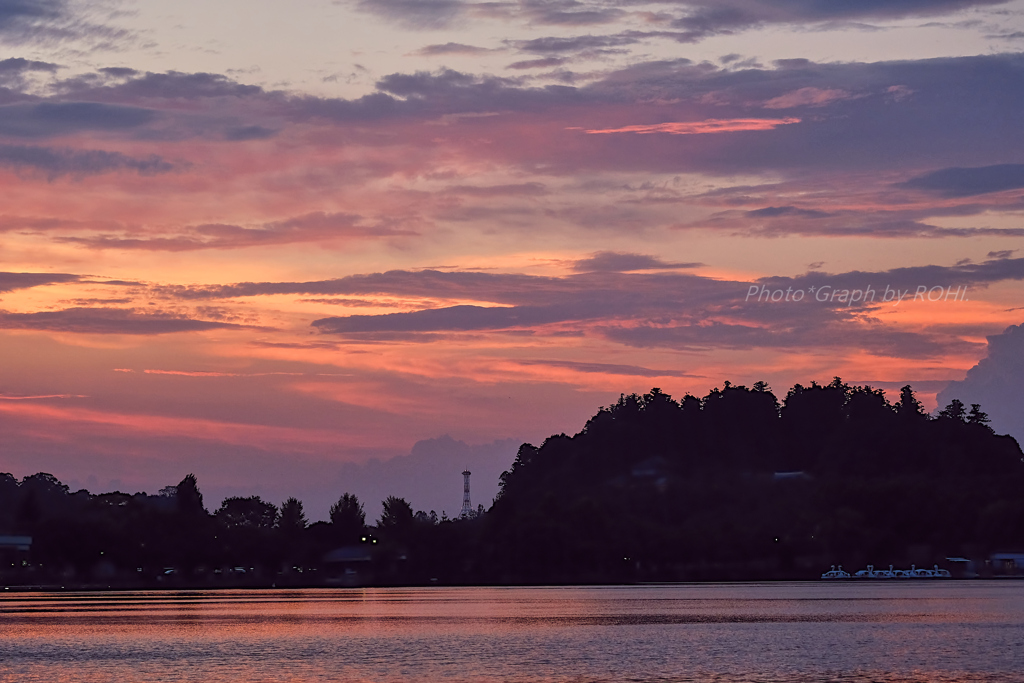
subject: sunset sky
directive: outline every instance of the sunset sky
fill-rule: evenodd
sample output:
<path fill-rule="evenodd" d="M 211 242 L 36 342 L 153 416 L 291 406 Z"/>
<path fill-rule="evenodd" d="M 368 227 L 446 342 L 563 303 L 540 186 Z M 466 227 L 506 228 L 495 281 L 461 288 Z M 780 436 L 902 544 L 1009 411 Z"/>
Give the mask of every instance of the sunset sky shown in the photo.
<path fill-rule="evenodd" d="M 585 0 L 310 0 L 306 2 L 0 0 L 0 469 L 18 476 L 48 471 L 75 489 L 154 492 L 194 471 L 211 510 L 227 495 L 298 496 L 316 520 L 344 490 L 361 496 L 372 522 L 386 494 L 405 496 L 416 509 L 459 512 L 463 467 L 473 469 L 474 503 L 489 504 L 520 443 L 577 431 L 599 407 L 656 386 L 675 396 L 766 379 L 781 397 L 792 384 L 833 378 L 880 387 L 895 402 L 900 386 L 911 383 L 930 410 L 953 397 L 983 404 L 998 432 L 1024 436 L 1024 326 L 1024 269 L 1024 0 L 665 0 L 660 2 Z"/>

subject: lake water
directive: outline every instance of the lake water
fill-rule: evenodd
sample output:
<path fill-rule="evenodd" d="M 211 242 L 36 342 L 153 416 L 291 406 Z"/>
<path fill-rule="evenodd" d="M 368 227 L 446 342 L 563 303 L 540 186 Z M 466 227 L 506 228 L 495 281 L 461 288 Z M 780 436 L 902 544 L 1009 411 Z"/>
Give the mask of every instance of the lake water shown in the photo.
<path fill-rule="evenodd" d="M 686 681 L 755 682 L 1024 681 L 1024 582 L 940 582 L 899 583 L 720 584 L 619 587 L 371 589 L 2 594 L 0 598 L 0 681 L 61 683 L 75 681 L 128 683 L 138 681 L 269 682 L 343 681 L 552 682 Z"/>

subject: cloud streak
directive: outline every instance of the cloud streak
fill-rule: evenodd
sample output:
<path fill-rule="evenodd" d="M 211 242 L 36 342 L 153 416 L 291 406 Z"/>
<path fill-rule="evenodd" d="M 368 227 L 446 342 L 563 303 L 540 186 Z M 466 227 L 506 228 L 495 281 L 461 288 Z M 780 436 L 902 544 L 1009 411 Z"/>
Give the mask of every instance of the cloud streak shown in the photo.
<path fill-rule="evenodd" d="M 517 361 L 520 365 L 549 367 L 565 369 L 581 373 L 619 375 L 637 377 L 691 377 L 695 376 L 680 370 L 654 369 L 634 365 L 571 361 L 547 360 L 523 360 Z"/>
<path fill-rule="evenodd" d="M 412 230 L 395 226 L 368 223 L 361 217 L 349 214 L 316 212 L 279 221 L 270 222 L 258 227 L 248 227 L 226 224 L 211 224 L 195 226 L 183 234 L 163 237 L 140 237 L 106 234 L 87 237 L 66 236 L 56 237 L 56 241 L 77 244 L 94 249 L 113 249 L 151 251 L 184 252 L 208 249 L 232 249 L 312 242 L 326 243 L 349 240 L 412 237 L 419 234 Z"/>
<path fill-rule="evenodd" d="M 80 276 L 72 274 L 49 273 L 0 272 L 0 292 L 7 292 L 53 284 L 74 282 L 79 280 Z"/>
<path fill-rule="evenodd" d="M 0 311 L 0 329 L 11 329 L 34 330 L 83 334 L 154 335 L 184 332 L 197 332 L 218 329 L 242 329 L 240 325 L 229 323 L 193 319 L 173 314 L 140 312 L 134 309 L 88 308 L 70 308 L 56 311 L 42 311 L 31 313 L 16 313 Z"/>
<path fill-rule="evenodd" d="M 1000 164 L 991 166 L 968 168 L 947 168 L 934 171 L 912 178 L 899 186 L 904 188 L 934 192 L 944 197 L 966 197 L 1024 188 L 1024 164 Z"/>
<path fill-rule="evenodd" d="M 83 398 L 90 398 L 86 395 L 70 394 L 55 394 L 33 395 L 10 395 L 0 394 L 0 401 L 28 401 L 54 399 Z"/>
<path fill-rule="evenodd" d="M 159 117 L 156 111 L 139 107 L 93 102 L 41 102 L 32 104 L 16 104 L 0 107 L 0 135 L 13 137 L 34 138 L 61 136 L 86 131 L 119 131 L 134 130 L 153 122 Z"/>
<path fill-rule="evenodd" d="M 882 301 L 885 287 L 915 292 L 919 286 L 956 288 L 959 297 L 966 287 L 983 288 L 991 284 L 1024 280 L 1024 259 L 992 259 L 985 262 L 899 268 L 880 272 L 810 273 L 794 277 L 765 277 L 753 284 L 773 290 L 799 289 L 813 292 L 826 286 L 831 291 L 876 289 L 874 300 L 850 305 L 845 298 L 783 305 L 761 303 L 749 298 L 751 283 L 680 274 L 593 272 L 556 279 L 557 287 L 546 287 L 550 279 L 536 277 L 533 287 L 519 287 L 515 292 L 503 288 L 503 275 L 477 274 L 476 300 L 503 301 L 507 306 L 459 305 L 397 313 L 320 318 L 311 324 L 322 333 L 366 340 L 381 335 L 399 335 L 411 341 L 416 335 L 467 334 L 483 331 L 524 332 L 556 336 L 568 330 L 639 348 L 709 349 L 786 348 L 790 349 L 810 347 L 857 348 L 889 357 L 924 358 L 972 348 L 971 344 L 930 331 L 902 329 L 877 317 L 895 304 Z M 420 293 L 443 297 L 444 279 L 425 273 L 423 283 L 441 283 L 440 289 L 428 286 Z M 395 285 L 402 281 L 394 272 L 388 275 Z M 912 295 L 900 306 L 915 306 Z"/>
<path fill-rule="evenodd" d="M 579 272 L 621 272 L 647 270 L 662 270 L 695 268 L 704 264 L 692 262 L 679 262 L 675 263 L 667 262 L 652 256 L 634 253 L 608 252 L 597 252 L 588 258 L 578 260 L 571 265 L 573 270 Z"/>
<path fill-rule="evenodd" d="M 47 147 L 0 144 L 0 166 L 22 171 L 39 173 L 51 180 L 66 176 L 81 177 L 127 170 L 143 175 L 165 174 L 176 170 L 176 166 L 157 155 L 151 155 L 145 158 L 135 158 L 116 152 L 97 150 L 56 149 Z"/>
<path fill-rule="evenodd" d="M 718 34 L 733 33 L 767 25 L 791 24 L 796 25 L 834 24 L 862 20 L 889 20 L 918 16 L 939 16 L 970 8 L 1004 4 L 1006 0 L 894 0 L 890 2 L 865 2 L 847 1 L 823 3 L 815 0 L 795 0 L 782 4 L 761 2 L 757 0 L 663 0 L 654 4 L 658 14 L 669 19 L 681 42 L 696 42 Z M 514 0 L 502 4 L 464 0 L 354 0 L 355 6 L 405 28 L 414 29 L 434 29 L 450 26 L 459 19 L 469 16 L 484 18 L 494 16 L 506 19 L 516 17 L 536 26 L 594 26 L 612 23 L 623 18 L 629 10 L 618 3 L 611 3 L 606 0 Z"/>
<path fill-rule="evenodd" d="M 709 119 L 701 121 L 685 122 L 670 122 L 646 125 L 642 124 L 605 129 L 588 129 L 583 132 L 589 134 L 602 134 L 625 133 L 647 134 L 664 133 L 675 135 L 686 135 L 771 130 L 783 125 L 789 125 L 801 122 L 799 118 L 786 118 L 782 119 Z"/>
<path fill-rule="evenodd" d="M 360 9 L 391 21 L 401 26 L 412 29 L 436 29 L 449 26 L 462 14 L 466 6 L 459 0 L 360 0 L 355 4 Z"/>

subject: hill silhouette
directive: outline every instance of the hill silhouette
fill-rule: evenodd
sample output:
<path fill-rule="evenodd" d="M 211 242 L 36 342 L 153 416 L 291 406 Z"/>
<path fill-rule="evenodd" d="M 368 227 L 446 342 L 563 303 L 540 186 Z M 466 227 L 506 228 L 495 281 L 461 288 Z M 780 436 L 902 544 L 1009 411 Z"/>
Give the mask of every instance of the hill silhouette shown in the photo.
<path fill-rule="evenodd" d="M 909 386 L 894 406 L 880 390 L 846 385 L 838 378 L 828 385 L 794 386 L 781 403 L 763 382 L 749 388 L 727 384 L 699 399 L 690 395 L 677 402 L 659 390 L 627 396 L 595 415 L 576 436 L 553 435 L 539 447 L 523 444 L 511 469 L 502 476 L 502 492 L 489 514 L 494 567 L 503 567 L 507 580 L 713 580 L 751 578 L 812 578 L 831 564 L 932 564 L 950 556 L 982 557 L 995 550 L 1024 549 L 1024 455 L 1014 438 L 994 435 L 978 405 L 968 411 L 955 399 L 935 420 L 924 413 Z"/>

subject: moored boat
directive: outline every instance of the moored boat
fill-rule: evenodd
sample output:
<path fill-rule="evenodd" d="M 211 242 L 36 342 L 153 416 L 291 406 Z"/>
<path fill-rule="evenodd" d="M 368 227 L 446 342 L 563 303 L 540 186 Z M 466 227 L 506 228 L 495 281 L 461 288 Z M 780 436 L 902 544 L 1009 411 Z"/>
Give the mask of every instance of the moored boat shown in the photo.
<path fill-rule="evenodd" d="M 931 569 L 924 569 L 911 565 L 911 569 L 896 569 L 891 564 L 888 569 L 877 569 L 872 565 L 867 565 L 866 569 L 859 570 L 852 574 L 843 570 L 841 566 L 832 565 L 831 570 L 823 573 L 820 578 L 829 580 L 842 579 L 933 579 L 952 578 L 951 573 L 947 570 L 939 568 L 937 564 Z"/>
<path fill-rule="evenodd" d="M 847 579 L 852 578 L 850 574 L 842 569 L 842 565 L 839 565 L 837 570 L 836 565 L 832 565 L 831 570 L 826 572 L 821 575 L 821 579 L 828 579 L 832 580 L 837 579 Z"/>

